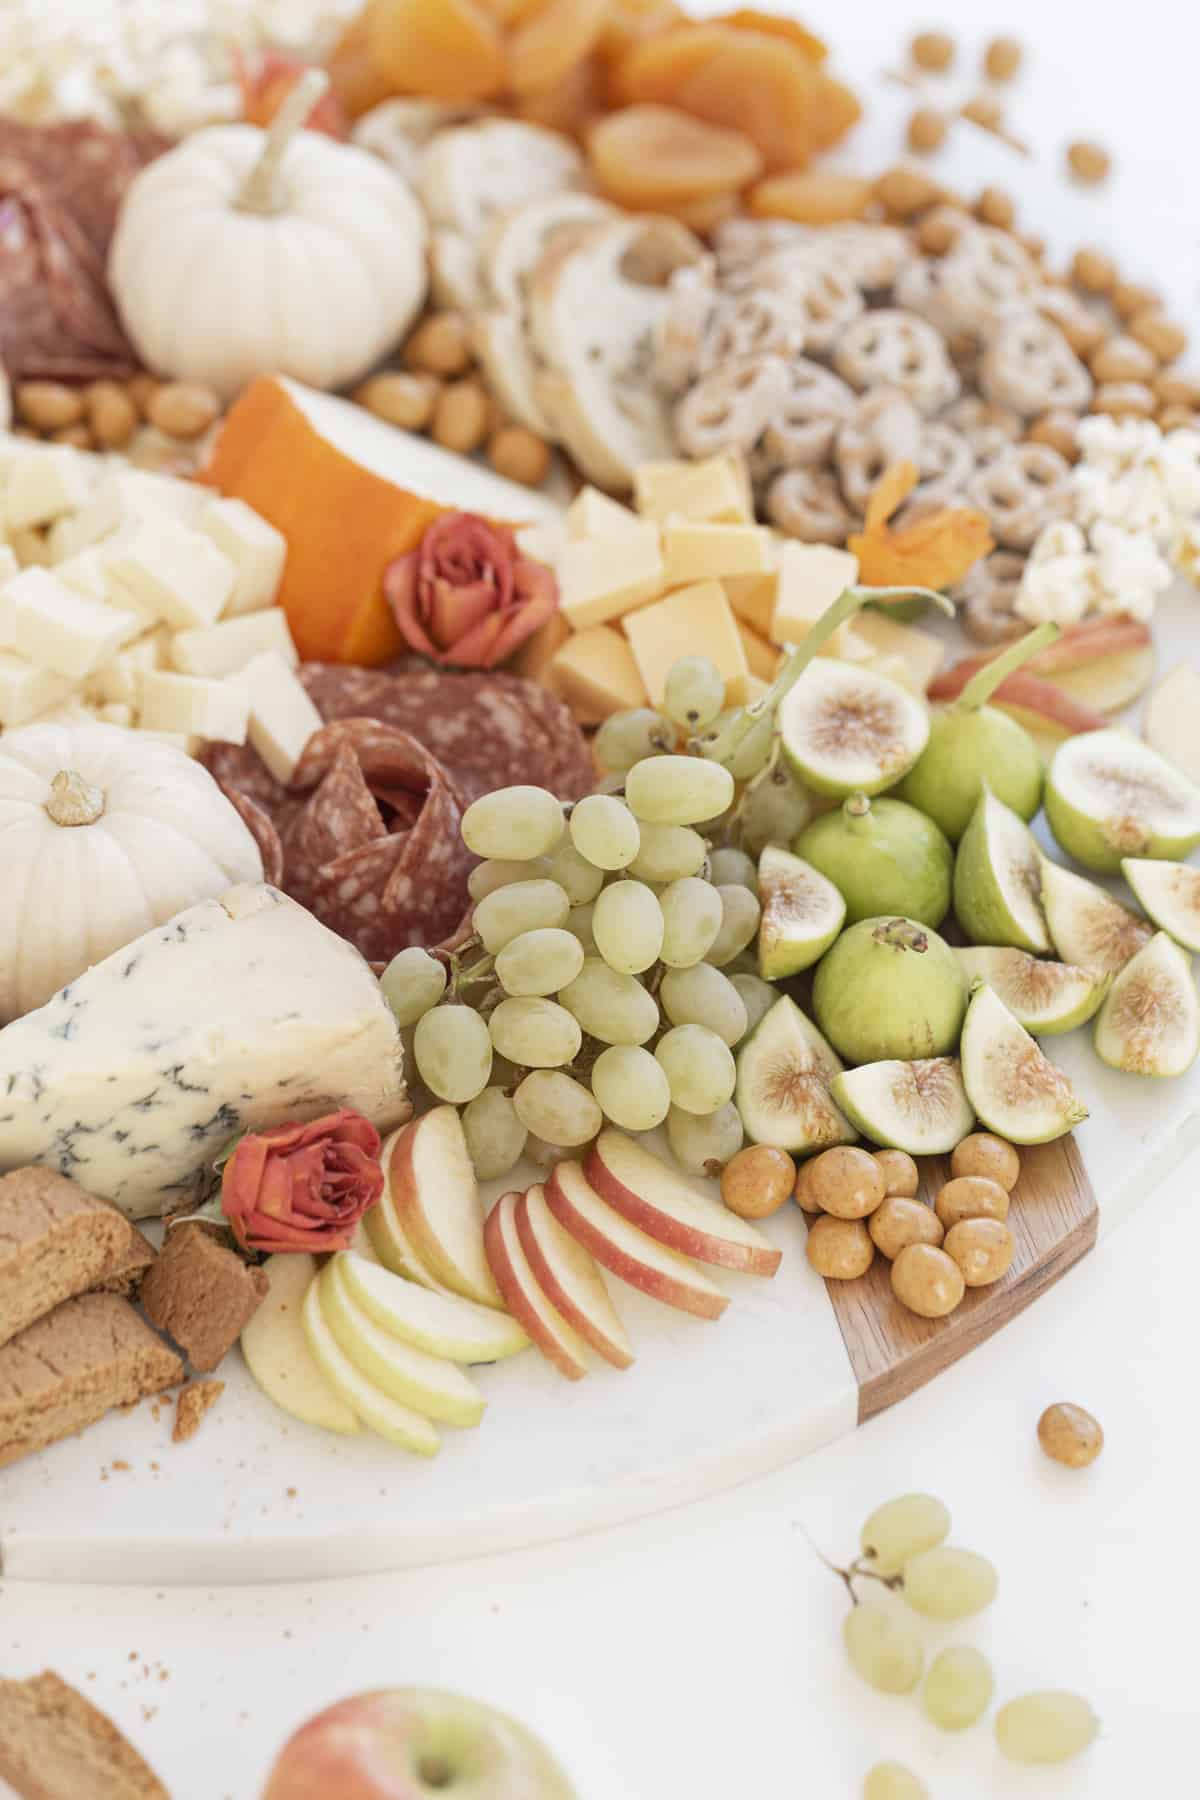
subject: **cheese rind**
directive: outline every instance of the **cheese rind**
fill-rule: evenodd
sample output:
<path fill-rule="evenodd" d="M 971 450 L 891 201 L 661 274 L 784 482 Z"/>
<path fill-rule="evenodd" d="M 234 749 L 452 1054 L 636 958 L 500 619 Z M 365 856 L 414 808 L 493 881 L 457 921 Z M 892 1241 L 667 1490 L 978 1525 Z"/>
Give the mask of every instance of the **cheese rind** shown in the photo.
<path fill-rule="evenodd" d="M 138 633 L 139 622 L 135 613 L 119 611 L 95 599 L 88 598 L 43 569 L 27 568 L 0 590 L 0 644 L 37 665 L 78 682 Z"/>
<path fill-rule="evenodd" d="M 241 670 L 254 656 L 269 650 L 277 650 L 291 669 L 299 666 L 299 657 L 282 608 L 269 607 L 234 617 L 225 617 L 215 625 L 176 633 L 170 644 L 170 659 L 175 669 L 185 674 L 217 680 Z"/>
<path fill-rule="evenodd" d="M 224 615 L 231 618 L 273 606 L 281 583 L 288 548 L 285 536 L 243 501 L 233 498 L 213 498 L 204 504 L 196 519 L 196 528 L 205 533 L 234 566 L 236 579 L 224 605 Z"/>
<path fill-rule="evenodd" d="M 637 528 L 618 537 L 586 539 L 568 542 L 555 558 L 562 613 L 574 630 L 580 630 L 612 620 L 655 599 L 664 589 L 664 570 L 658 525 L 640 521 Z"/>
<path fill-rule="evenodd" d="M 248 736 L 251 744 L 277 781 L 288 783 L 310 737 L 324 722 L 303 685 L 277 651 L 266 651 L 252 659 L 229 683 L 243 689 L 249 705 Z"/>
<path fill-rule="evenodd" d="M 207 680 L 191 676 L 155 670 L 142 674 L 139 701 L 140 721 L 144 729 L 194 735 L 206 740 L 242 744 L 246 742 L 249 714 L 249 699 L 246 691 L 235 682 Z"/>
<path fill-rule="evenodd" d="M 207 536 L 165 516 L 143 519 L 122 534 L 109 551 L 108 564 L 148 622 L 164 621 L 177 630 L 214 625 L 235 585 L 235 566 Z"/>
<path fill-rule="evenodd" d="M 651 705 L 662 703 L 667 675 L 674 662 L 686 654 L 701 654 L 711 659 L 726 680 L 726 704 L 741 704 L 749 671 L 745 651 L 725 592 L 719 581 L 712 580 L 687 586 L 634 613 L 624 621 L 624 628 Z"/>
<path fill-rule="evenodd" d="M 43 713 L 66 702 L 74 692 L 74 683 L 67 678 L 37 666 L 8 651 L 0 651 L 0 726 L 10 728 L 29 722 Z"/>
<path fill-rule="evenodd" d="M 542 678 L 547 686 L 569 705 L 580 724 L 597 725 L 616 711 L 643 706 L 647 700 L 646 689 L 629 642 L 614 626 L 601 625 L 570 635 L 552 658 Z"/>

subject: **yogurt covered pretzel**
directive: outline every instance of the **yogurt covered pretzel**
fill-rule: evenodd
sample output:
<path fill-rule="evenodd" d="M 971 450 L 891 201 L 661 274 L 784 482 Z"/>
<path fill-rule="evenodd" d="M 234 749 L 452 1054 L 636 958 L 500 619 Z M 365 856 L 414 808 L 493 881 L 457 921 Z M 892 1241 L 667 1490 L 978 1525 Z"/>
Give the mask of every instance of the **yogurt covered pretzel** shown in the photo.
<path fill-rule="evenodd" d="M 1062 332 L 1051 321 L 1032 312 L 1002 323 L 984 351 L 979 364 L 979 384 L 984 397 L 994 404 L 1011 408 L 1028 419 L 1054 409 L 1080 412 L 1087 407 L 1092 391 L 1092 378 L 1071 349 Z"/>
<path fill-rule="evenodd" d="M 700 459 L 731 449 L 749 454 L 786 401 L 789 389 L 789 364 L 781 357 L 762 354 L 712 371 L 692 387 L 675 406 L 674 423 L 680 445 L 689 456 Z"/>
<path fill-rule="evenodd" d="M 1008 550 L 1029 550 L 1045 526 L 1068 516 L 1072 505 L 1070 466 L 1063 457 L 1048 445 L 1027 442 L 1010 446 L 979 468 L 966 487 L 970 503 L 986 513 L 997 542 Z"/>
<path fill-rule="evenodd" d="M 881 383 L 903 390 L 923 414 L 934 414 L 957 396 L 960 380 L 950 361 L 942 336 L 931 324 L 916 315 L 897 309 L 880 309 L 863 314 L 839 336 L 833 354 L 834 367 L 860 393 Z"/>
<path fill-rule="evenodd" d="M 855 405 L 855 393 L 835 374 L 807 358 L 797 358 L 788 365 L 788 394 L 773 415 L 763 434 L 762 461 L 770 469 L 822 463 L 832 448 L 839 420 L 847 419 Z"/>
<path fill-rule="evenodd" d="M 797 467 L 780 473 L 769 486 L 766 499 L 766 510 L 773 523 L 786 533 L 807 542 L 824 543 L 839 546 L 844 544 L 856 521 L 844 501 L 835 478 L 828 470 L 814 467 Z"/>

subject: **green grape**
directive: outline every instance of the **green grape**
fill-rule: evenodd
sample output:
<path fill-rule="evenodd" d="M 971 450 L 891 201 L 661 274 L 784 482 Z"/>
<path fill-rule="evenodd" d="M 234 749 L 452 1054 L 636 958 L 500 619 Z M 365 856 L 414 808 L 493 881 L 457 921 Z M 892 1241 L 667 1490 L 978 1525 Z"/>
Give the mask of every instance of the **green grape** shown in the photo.
<path fill-rule="evenodd" d="M 542 997 L 518 997 L 501 1001 L 490 1014 L 488 1025 L 492 1043 L 498 1052 L 520 1068 L 556 1068 L 573 1061 L 582 1046 L 579 1023 L 563 1006 Z"/>
<path fill-rule="evenodd" d="M 730 978 L 742 999 L 747 1011 L 747 1033 L 752 1032 L 779 998 L 777 990 L 756 974 L 747 971 L 734 973 Z"/>
<path fill-rule="evenodd" d="M 471 804 L 463 816 L 460 832 L 468 848 L 481 857 L 515 860 L 528 860 L 545 855 L 559 842 L 566 827 L 561 802 L 545 789 L 527 785 L 514 785 L 485 794 Z"/>
<path fill-rule="evenodd" d="M 980 1554 L 940 1545 L 917 1553 L 906 1560 L 903 1567 L 903 1594 L 911 1608 L 923 1616 L 944 1621 L 954 1621 L 977 1613 L 990 1604 L 996 1595 L 998 1583 L 994 1566 Z"/>
<path fill-rule="evenodd" d="M 943 1730 L 956 1731 L 968 1728 L 980 1719 L 990 1703 L 994 1684 L 990 1665 L 983 1653 L 971 1646 L 956 1646 L 941 1652 L 930 1666 L 921 1692 L 924 1709 L 929 1718 Z"/>
<path fill-rule="evenodd" d="M 757 895 L 759 890 L 757 866 L 752 858 L 739 848 L 723 847 L 713 851 L 709 858 L 709 878 L 715 885 L 738 884 L 744 886 Z"/>
<path fill-rule="evenodd" d="M 380 985 L 383 995 L 400 1026 L 412 1025 L 441 1000 L 447 985 L 447 972 L 445 966 L 421 947 L 411 945 L 391 959 L 380 978 Z"/>
<path fill-rule="evenodd" d="M 917 1493 L 904 1495 L 883 1504 L 870 1515 L 862 1527 L 860 1541 L 863 1554 L 874 1571 L 887 1577 L 900 1573 L 908 1559 L 921 1551 L 934 1548 L 944 1542 L 950 1531 L 951 1521 L 949 1512 L 941 1501 L 931 1496 Z"/>
<path fill-rule="evenodd" d="M 559 1002 L 572 1013 L 585 1033 L 605 1043 L 641 1044 L 653 1035 L 659 1024 L 659 1009 L 653 997 L 636 977 L 613 970 L 598 956 L 588 956 L 580 974 L 558 993 Z"/>
<path fill-rule="evenodd" d="M 647 1131 L 664 1122 L 670 1106 L 670 1090 L 666 1075 L 652 1053 L 639 1046 L 620 1044 L 606 1048 L 597 1059 L 591 1071 L 592 1092 L 607 1118 L 619 1128 L 633 1132 Z"/>
<path fill-rule="evenodd" d="M 734 794 L 733 776 L 719 765 L 691 756 L 668 755 L 648 759 L 634 765 L 626 777 L 626 801 L 637 818 L 652 823 L 688 826 L 715 818 L 729 806 Z"/>
<path fill-rule="evenodd" d="M 723 911 L 720 894 L 711 884 L 696 876 L 687 876 L 671 883 L 658 896 L 664 923 L 664 934 L 660 953 L 662 961 L 672 968 L 686 968 L 702 961 L 716 939 L 721 926 Z"/>
<path fill-rule="evenodd" d="M 483 1181 L 500 1178 L 508 1174 L 520 1158 L 525 1148 L 527 1133 L 517 1114 L 511 1099 L 499 1086 L 489 1085 L 462 1109 L 462 1122 L 465 1138 L 477 1179 Z"/>
<path fill-rule="evenodd" d="M 659 713 L 648 708 L 637 708 L 614 713 L 601 724 L 594 741 L 594 752 L 603 769 L 622 775 L 637 762 L 647 757 L 670 750 L 674 747 L 677 734 L 671 723 Z"/>
<path fill-rule="evenodd" d="M 872 1687 L 884 1693 L 905 1694 L 912 1692 L 920 1679 L 923 1665 L 923 1649 L 916 1625 L 900 1607 L 886 1604 L 883 1600 L 864 1599 L 847 1613 L 843 1626 L 843 1637 L 849 1659 L 856 1672 Z"/>
<path fill-rule="evenodd" d="M 1007 1703 L 998 1713 L 995 1720 L 995 1733 L 1001 1752 L 1011 1760 L 1027 1764 L 1056 1763 L 1065 1761 L 1087 1749 L 1099 1732 L 1101 1723 L 1084 1697 L 1062 1690 L 1044 1690 L 1023 1695 Z"/>
<path fill-rule="evenodd" d="M 592 794 L 578 801 L 571 811 L 570 830 L 572 842 L 579 854 L 599 870 L 612 871 L 626 868 L 638 854 L 640 843 L 639 827 L 626 803 L 612 795 Z"/>
<path fill-rule="evenodd" d="M 560 928 L 539 928 L 524 933 L 509 941 L 495 958 L 495 973 L 506 994 L 513 996 L 540 996 L 556 992 L 574 978 L 583 966 L 584 952 L 579 940 L 568 930 Z"/>
<path fill-rule="evenodd" d="M 705 839 L 688 827 L 644 823 L 640 824 L 640 845 L 637 857 L 629 864 L 628 873 L 640 880 L 656 883 L 669 882 L 696 874 L 704 867 L 707 851 Z"/>
<path fill-rule="evenodd" d="M 558 1069 L 539 1068 L 527 1075 L 513 1095 L 513 1104 L 519 1118 L 528 1130 L 549 1144 L 572 1148 L 588 1142 L 599 1132 L 603 1123 L 601 1109 L 594 1097 L 581 1083 Z"/>
<path fill-rule="evenodd" d="M 786 764 L 780 761 L 756 779 L 744 794 L 739 813 L 740 834 L 744 849 L 756 856 L 769 842 L 788 847 L 812 817 L 812 802 L 794 780 Z"/>
<path fill-rule="evenodd" d="M 571 908 L 566 928 L 576 937 L 582 946 L 586 955 L 597 955 L 593 929 L 594 902 Z"/>
<path fill-rule="evenodd" d="M 664 916 L 658 900 L 650 888 L 636 880 L 621 880 L 604 888 L 594 903 L 592 929 L 597 949 L 610 968 L 629 975 L 640 974 L 656 962 L 663 944 Z"/>
<path fill-rule="evenodd" d="M 604 872 L 582 855 L 575 845 L 571 836 L 567 835 L 545 859 L 545 873 L 563 887 L 572 907 L 587 903 L 595 899 L 603 884 Z"/>
<path fill-rule="evenodd" d="M 677 725 L 693 732 L 703 729 L 718 717 L 724 703 L 725 681 L 715 663 L 703 655 L 688 655 L 677 660 L 668 671 L 664 686 L 663 708 L 669 718 Z"/>
<path fill-rule="evenodd" d="M 441 1100 L 460 1105 L 473 1100 L 487 1086 L 492 1066 L 492 1046 L 487 1026 L 479 1014 L 464 1005 L 441 1005 L 424 1014 L 416 1024 L 413 1043 L 414 1060 L 424 1084 Z"/>
<path fill-rule="evenodd" d="M 500 887 L 549 875 L 548 858 L 536 858 L 526 861 L 502 860 L 488 860 L 475 865 L 468 877 L 468 891 L 472 899 L 478 902 Z"/>
<path fill-rule="evenodd" d="M 675 1158 L 686 1171 L 694 1175 L 715 1177 L 743 1145 L 744 1127 L 737 1105 L 731 1100 L 707 1115 L 695 1115 L 672 1105 L 667 1118 L 667 1138 Z"/>
<path fill-rule="evenodd" d="M 571 911 L 568 897 L 559 884 L 545 879 L 510 884 L 494 891 L 477 904 L 474 914 L 474 927 L 489 954 L 495 955 L 516 937 L 530 930 L 564 927 Z"/>
<path fill-rule="evenodd" d="M 768 712 L 754 722 L 737 747 L 721 758 L 722 763 L 736 780 L 750 780 L 761 772 L 770 760 L 774 744 L 774 717 Z M 713 723 L 712 734 L 719 732 L 735 717 L 735 708 L 722 713 Z M 717 747 L 710 734 L 707 742 L 702 739 L 699 746 L 701 755 L 711 757 Z"/>
<path fill-rule="evenodd" d="M 724 884 L 714 889 L 720 899 L 722 910 L 721 925 L 706 954 L 706 960 L 719 967 L 733 961 L 756 936 L 761 910 L 756 896 L 747 888 L 739 884 Z"/>
<path fill-rule="evenodd" d="M 708 963 L 702 961 L 690 967 L 668 969 L 659 987 L 659 1003 L 663 1012 L 673 1025 L 694 1024 L 703 1026 L 712 1031 L 732 1048 L 746 1033 L 748 1022 L 746 1008 L 735 986 L 723 973 Z"/>
<path fill-rule="evenodd" d="M 695 1023 L 671 1027 L 659 1040 L 654 1053 L 667 1076 L 673 1105 L 699 1115 L 711 1113 L 730 1099 L 734 1090 L 736 1075 L 734 1060 L 727 1044 L 711 1030 Z"/>
<path fill-rule="evenodd" d="M 869 1771 L 865 1779 L 863 1791 L 863 1800 L 929 1800 L 929 1791 L 924 1782 L 905 1766 L 893 1761 L 877 1764 Z"/>

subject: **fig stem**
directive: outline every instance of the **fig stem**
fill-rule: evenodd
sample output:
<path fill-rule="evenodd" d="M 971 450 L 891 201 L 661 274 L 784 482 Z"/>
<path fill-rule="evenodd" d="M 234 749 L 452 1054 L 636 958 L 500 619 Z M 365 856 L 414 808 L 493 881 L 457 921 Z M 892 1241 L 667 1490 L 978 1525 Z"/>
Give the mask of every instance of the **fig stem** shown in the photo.
<path fill-rule="evenodd" d="M 844 815 L 852 826 L 859 826 L 870 817 L 871 809 L 871 800 L 865 793 L 857 793 L 848 797 L 844 803 L 843 810 Z"/>
<path fill-rule="evenodd" d="M 1060 626 L 1048 620 L 1032 630 L 986 664 L 968 681 L 954 707 L 958 711 L 975 711 L 983 707 L 1003 681 L 1061 635 Z"/>

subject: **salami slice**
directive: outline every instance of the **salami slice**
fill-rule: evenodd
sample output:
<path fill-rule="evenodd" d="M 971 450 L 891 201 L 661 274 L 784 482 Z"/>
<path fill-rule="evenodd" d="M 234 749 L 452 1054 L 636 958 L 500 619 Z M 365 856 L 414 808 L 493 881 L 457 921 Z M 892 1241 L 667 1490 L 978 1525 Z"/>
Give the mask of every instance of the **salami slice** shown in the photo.
<path fill-rule="evenodd" d="M 352 744 L 342 740 L 334 750 L 332 760 L 303 805 L 295 810 L 282 842 L 290 894 L 312 910 L 312 890 L 323 868 L 365 845 L 387 837 L 387 829 Z M 310 746 L 326 733 L 318 731 L 310 742 Z"/>
<path fill-rule="evenodd" d="M 250 831 L 258 847 L 263 863 L 264 879 L 268 884 L 278 887 L 282 885 L 284 872 L 283 847 L 276 827 L 268 811 L 248 795 L 231 786 L 218 782 L 224 793 Z"/>

